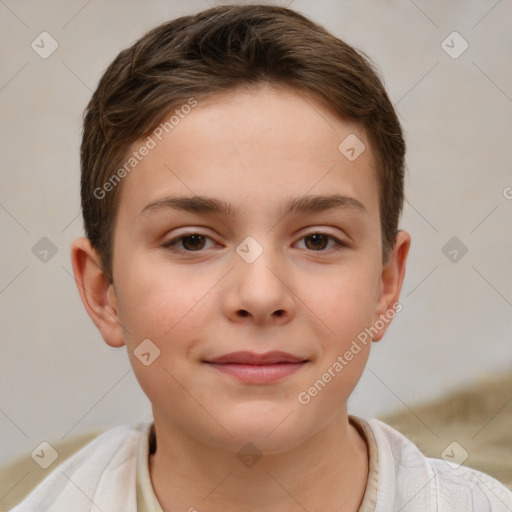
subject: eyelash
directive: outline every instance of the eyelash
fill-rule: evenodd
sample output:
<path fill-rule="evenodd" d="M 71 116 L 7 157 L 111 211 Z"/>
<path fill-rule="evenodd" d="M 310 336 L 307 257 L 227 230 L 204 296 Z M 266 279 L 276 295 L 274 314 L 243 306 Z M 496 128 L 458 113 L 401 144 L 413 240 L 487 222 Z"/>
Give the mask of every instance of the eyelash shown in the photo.
<path fill-rule="evenodd" d="M 185 233 L 163 243 L 162 247 L 176 253 L 198 253 L 205 252 L 202 250 L 192 251 L 184 249 L 177 249 L 176 245 L 184 239 L 196 235 L 206 239 L 213 240 L 208 236 L 197 232 Z M 336 247 L 329 249 L 313 250 L 309 250 L 310 252 L 327 253 L 334 251 L 339 251 L 350 247 L 347 243 L 330 234 L 321 232 L 310 232 L 299 239 L 301 240 L 314 235 L 319 235 L 326 236 L 329 241 L 333 241 L 336 245 Z"/>

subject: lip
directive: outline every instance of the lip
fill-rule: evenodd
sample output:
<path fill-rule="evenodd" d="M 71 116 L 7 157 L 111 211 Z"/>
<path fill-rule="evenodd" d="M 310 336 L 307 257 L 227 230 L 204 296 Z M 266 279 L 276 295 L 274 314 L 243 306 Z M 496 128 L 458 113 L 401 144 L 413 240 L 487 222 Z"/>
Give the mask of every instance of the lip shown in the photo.
<path fill-rule="evenodd" d="M 269 383 L 277 381 L 293 374 L 305 365 L 309 361 L 285 352 L 275 351 L 260 354 L 252 352 L 235 352 L 227 354 L 205 361 L 212 368 L 229 375 L 244 383 L 261 384 Z"/>
<path fill-rule="evenodd" d="M 305 361 L 305 359 L 282 351 L 273 351 L 259 354 L 257 353 L 245 351 L 240 351 L 227 354 L 205 361 L 209 363 L 228 364 L 264 365 L 269 365 L 283 363 L 300 363 Z"/>

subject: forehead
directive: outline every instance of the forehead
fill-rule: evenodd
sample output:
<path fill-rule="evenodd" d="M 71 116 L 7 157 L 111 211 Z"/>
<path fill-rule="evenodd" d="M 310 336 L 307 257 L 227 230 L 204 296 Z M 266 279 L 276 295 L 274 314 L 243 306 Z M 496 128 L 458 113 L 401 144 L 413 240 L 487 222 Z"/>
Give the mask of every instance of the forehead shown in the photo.
<path fill-rule="evenodd" d="M 204 100 L 198 99 L 196 107 L 184 109 L 173 117 L 172 123 L 164 124 L 176 111 L 171 112 L 150 136 L 153 147 L 125 179 L 119 207 L 133 213 L 142 211 L 147 204 L 169 194 L 204 195 L 215 196 L 244 208 L 257 205 L 263 210 L 280 199 L 311 194 L 341 193 L 355 197 L 363 203 L 370 214 L 378 215 L 378 189 L 373 156 L 364 130 L 355 123 L 343 121 L 312 96 L 286 88 L 274 88 L 264 86 L 247 90 L 238 90 L 219 94 Z M 349 157 L 365 148 L 356 159 L 347 158 L 347 144 L 348 140 Z M 139 141 L 132 146 L 131 151 L 137 151 L 145 141 Z"/>

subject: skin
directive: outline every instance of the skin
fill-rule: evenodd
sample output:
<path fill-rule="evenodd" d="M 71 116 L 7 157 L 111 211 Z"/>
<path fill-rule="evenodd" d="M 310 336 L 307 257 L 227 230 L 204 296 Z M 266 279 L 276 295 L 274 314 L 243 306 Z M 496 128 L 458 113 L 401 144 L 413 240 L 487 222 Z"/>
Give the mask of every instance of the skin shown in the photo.
<path fill-rule="evenodd" d="M 371 346 L 370 342 L 305 406 L 297 400 L 298 393 L 308 390 L 366 328 L 371 326 L 398 301 L 411 237 L 401 230 L 385 264 L 382 260 L 378 189 L 374 158 L 365 133 L 359 126 L 340 120 L 318 101 L 290 90 L 262 86 L 255 90 L 224 93 L 203 101 L 155 147 L 123 181 L 114 235 L 113 283 L 110 287 L 101 270 L 100 258 L 84 237 L 75 241 L 72 248 L 73 268 L 84 305 L 106 342 L 113 347 L 126 346 L 137 379 L 152 404 L 158 448 L 149 461 L 152 483 L 163 510 L 227 510 L 276 511 L 357 510 L 364 493 L 368 470 L 366 443 L 348 421 L 346 402 L 364 370 Z M 291 353 L 309 361 L 296 373 L 271 384 L 246 384 L 211 368 L 204 360 L 240 350 L 264 353 L 275 349 Z M 233 204 L 233 215 L 183 211 L 163 206 L 143 211 L 148 204 L 169 196 L 207 196 Z M 283 204 L 290 199 L 336 194 L 359 200 L 364 209 L 348 206 L 313 212 L 282 212 Z M 367 149 L 352 163 L 337 148 L 349 134 L 355 134 Z M 264 251 L 254 262 L 248 263 L 234 250 L 248 235 L 254 238 Z M 133 353 L 143 339 L 149 339 L 160 349 L 160 356 L 147 367 Z M 254 443 L 263 456 L 253 467 L 246 467 L 235 455 L 246 442 Z M 175 237 L 201 233 L 199 252 L 189 238 L 175 243 L 174 251 L 162 245 Z M 344 248 L 328 238 L 310 236 L 322 232 L 347 244 Z M 381 340 L 389 321 L 372 340 Z"/>

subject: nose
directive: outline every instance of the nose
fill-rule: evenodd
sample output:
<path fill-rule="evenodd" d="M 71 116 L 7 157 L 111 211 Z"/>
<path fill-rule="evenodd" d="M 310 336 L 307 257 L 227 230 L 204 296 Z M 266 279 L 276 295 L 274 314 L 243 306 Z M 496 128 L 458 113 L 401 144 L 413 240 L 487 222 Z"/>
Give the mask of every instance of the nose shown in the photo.
<path fill-rule="evenodd" d="M 283 269 L 283 264 L 279 265 L 277 259 L 271 255 L 269 251 L 264 251 L 254 262 L 248 263 L 235 255 L 235 268 L 230 273 L 228 287 L 225 297 L 223 309 L 226 316 L 232 321 L 239 323 L 251 323 L 259 325 L 278 325 L 290 322 L 295 315 L 296 307 L 295 298 L 291 286 L 289 273 Z"/>

